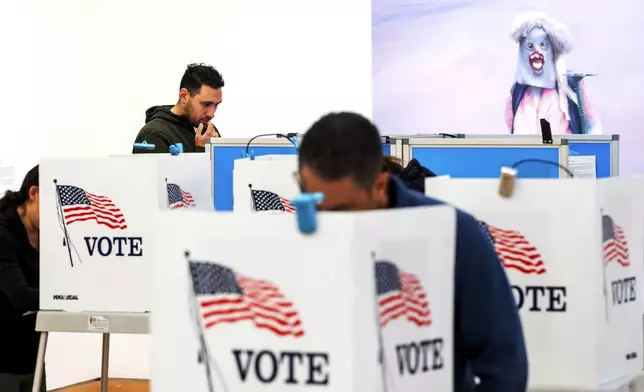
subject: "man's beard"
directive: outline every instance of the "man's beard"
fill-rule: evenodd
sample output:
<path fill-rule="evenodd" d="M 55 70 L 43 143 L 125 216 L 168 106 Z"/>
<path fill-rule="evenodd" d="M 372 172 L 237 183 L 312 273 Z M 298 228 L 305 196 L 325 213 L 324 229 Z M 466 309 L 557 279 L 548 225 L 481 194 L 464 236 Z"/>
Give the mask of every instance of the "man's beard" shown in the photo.
<path fill-rule="evenodd" d="M 199 126 L 199 120 L 194 118 L 193 108 L 192 105 L 191 101 L 188 101 L 186 105 L 185 112 L 185 116 L 191 124 L 195 128 Z"/>

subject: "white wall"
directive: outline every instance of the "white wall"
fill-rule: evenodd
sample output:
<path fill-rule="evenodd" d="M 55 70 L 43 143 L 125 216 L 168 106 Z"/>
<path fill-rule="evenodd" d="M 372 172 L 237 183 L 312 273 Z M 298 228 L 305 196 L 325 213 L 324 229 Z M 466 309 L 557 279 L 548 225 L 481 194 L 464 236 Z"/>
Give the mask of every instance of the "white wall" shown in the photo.
<path fill-rule="evenodd" d="M 135 135 L 143 124 L 145 109 L 153 105 L 174 103 L 180 79 L 187 63 L 210 62 L 221 71 L 225 78 L 224 99 L 215 121 L 225 136 L 236 137 L 269 132 L 301 132 L 322 114 L 334 110 L 353 110 L 371 117 L 370 0 L 187 0 L 183 2 L 164 0 L 3 0 L 0 9 L 0 34 L 3 38 L 3 55 L 0 64 L 0 113 L 0 162 L 16 167 L 16 188 L 28 169 L 44 157 L 105 156 L 130 152 Z M 100 376 L 100 335 L 51 334 L 47 358 L 48 388 L 54 388 Z M 114 336 L 110 375 L 115 377 L 148 378 L 148 338 L 139 336 Z M 52 262 L 43 255 L 42 262 Z"/>

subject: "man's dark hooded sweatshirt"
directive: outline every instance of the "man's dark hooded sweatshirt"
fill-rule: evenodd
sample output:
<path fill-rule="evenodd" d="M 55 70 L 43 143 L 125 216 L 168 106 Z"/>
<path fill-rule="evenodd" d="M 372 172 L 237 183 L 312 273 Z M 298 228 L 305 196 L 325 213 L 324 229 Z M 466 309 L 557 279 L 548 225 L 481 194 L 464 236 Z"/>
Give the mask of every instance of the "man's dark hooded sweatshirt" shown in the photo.
<path fill-rule="evenodd" d="M 154 144 L 155 148 L 151 150 L 137 149 L 133 149 L 132 153 L 168 153 L 170 145 L 177 143 L 182 143 L 184 153 L 205 152 L 204 147 L 197 146 L 195 142 L 195 129 L 186 116 L 177 115 L 171 112 L 172 105 L 150 107 L 146 112 L 146 125 L 139 132 L 134 143 L 141 143 L 146 142 L 150 144 Z"/>

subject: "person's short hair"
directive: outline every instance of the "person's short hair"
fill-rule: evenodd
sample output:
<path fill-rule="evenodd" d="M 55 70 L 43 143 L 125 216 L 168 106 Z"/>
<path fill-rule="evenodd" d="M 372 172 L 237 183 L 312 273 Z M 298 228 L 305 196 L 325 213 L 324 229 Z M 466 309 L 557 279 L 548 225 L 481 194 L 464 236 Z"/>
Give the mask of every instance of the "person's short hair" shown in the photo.
<path fill-rule="evenodd" d="M 401 159 L 394 156 L 388 155 L 384 157 L 383 171 L 396 174 L 401 174 L 404 170 L 403 163 Z"/>
<path fill-rule="evenodd" d="M 201 87 L 205 85 L 215 89 L 219 89 L 224 87 L 224 81 L 222 75 L 212 66 L 205 64 L 189 64 L 180 82 L 180 89 L 186 88 L 193 96 L 199 93 Z"/>
<path fill-rule="evenodd" d="M 360 186 L 366 189 L 372 187 L 378 175 L 382 172 L 384 161 L 379 131 L 371 121 L 359 114 L 347 112 L 327 114 L 314 123 L 304 135 L 301 142 L 298 153 L 300 166 L 305 165 L 326 181 L 335 181 L 350 177 Z"/>

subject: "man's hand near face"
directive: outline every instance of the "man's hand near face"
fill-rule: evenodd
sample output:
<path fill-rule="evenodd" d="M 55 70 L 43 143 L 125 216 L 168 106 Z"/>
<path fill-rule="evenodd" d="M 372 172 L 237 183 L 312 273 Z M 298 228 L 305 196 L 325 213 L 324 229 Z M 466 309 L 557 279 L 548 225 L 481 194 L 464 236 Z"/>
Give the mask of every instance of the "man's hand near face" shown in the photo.
<path fill-rule="evenodd" d="M 215 128 L 213 123 L 209 122 L 206 126 L 207 126 L 205 133 L 204 130 L 204 125 L 202 122 L 197 129 L 195 135 L 195 144 L 203 148 L 210 138 L 216 138 L 221 137 L 219 133 Z"/>

